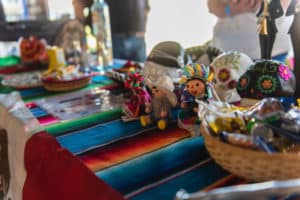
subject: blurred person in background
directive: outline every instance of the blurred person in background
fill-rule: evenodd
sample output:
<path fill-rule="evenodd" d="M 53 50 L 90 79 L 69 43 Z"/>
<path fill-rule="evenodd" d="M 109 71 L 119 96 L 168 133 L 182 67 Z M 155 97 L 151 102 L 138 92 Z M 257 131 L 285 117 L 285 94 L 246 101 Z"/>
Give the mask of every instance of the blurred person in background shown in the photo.
<path fill-rule="evenodd" d="M 145 36 L 147 19 L 150 8 L 148 0 L 123 0 L 121 4 L 119 0 L 106 0 L 109 6 L 110 10 L 111 26 L 113 45 L 113 53 L 115 58 L 125 59 L 130 60 L 142 62 L 146 60 L 146 51 Z"/>
<path fill-rule="evenodd" d="M 111 31 L 112 35 L 113 49 L 113 54 L 114 58 L 130 60 L 142 62 L 146 60 L 146 51 L 145 36 L 147 19 L 150 8 L 148 0 L 106 0 L 106 2 L 109 6 L 110 14 Z M 90 10 L 94 0 L 74 0 L 73 2 L 75 13 L 76 18 L 82 23 L 91 27 L 92 21 L 91 14 Z"/>
<path fill-rule="evenodd" d="M 2 1 L 0 0 L 0 23 L 6 22 L 5 21 L 5 16 L 4 9 L 2 3 Z"/>

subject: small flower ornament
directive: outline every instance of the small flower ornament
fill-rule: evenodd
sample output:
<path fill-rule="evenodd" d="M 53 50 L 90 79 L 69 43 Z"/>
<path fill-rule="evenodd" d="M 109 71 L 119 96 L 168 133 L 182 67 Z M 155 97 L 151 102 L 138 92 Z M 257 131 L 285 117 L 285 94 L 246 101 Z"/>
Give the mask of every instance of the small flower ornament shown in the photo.
<path fill-rule="evenodd" d="M 282 64 L 280 64 L 279 67 L 279 73 L 280 77 L 286 81 L 288 81 L 291 77 L 292 76 L 290 71 L 288 67 L 286 65 Z"/>

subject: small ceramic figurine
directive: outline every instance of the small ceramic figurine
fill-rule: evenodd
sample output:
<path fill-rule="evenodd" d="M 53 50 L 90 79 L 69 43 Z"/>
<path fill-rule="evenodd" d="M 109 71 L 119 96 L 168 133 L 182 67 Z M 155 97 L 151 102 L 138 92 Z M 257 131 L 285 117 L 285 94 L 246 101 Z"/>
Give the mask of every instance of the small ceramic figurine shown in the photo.
<path fill-rule="evenodd" d="M 62 77 L 63 75 L 63 68 L 65 67 L 66 63 L 63 50 L 62 48 L 56 47 L 55 46 L 50 48 L 47 51 L 49 58 L 49 63 L 48 70 L 45 72 L 44 73 L 45 76 L 55 72 L 55 74 L 56 72 L 58 77 Z"/>
<path fill-rule="evenodd" d="M 145 78 L 150 79 L 150 80 L 155 82 L 160 76 L 165 75 L 170 76 L 173 82 L 174 83 L 178 83 L 180 77 L 178 73 L 183 66 L 185 61 L 184 56 L 184 48 L 178 43 L 174 41 L 166 41 L 164 42 L 158 43 L 151 51 L 145 62 L 144 66 L 142 71 L 145 77 Z"/>
<path fill-rule="evenodd" d="M 295 91 L 296 81 L 294 74 L 287 66 L 282 63 L 272 60 L 259 60 L 252 64 L 244 74 L 240 76 L 236 88 L 240 96 L 243 98 L 262 99 L 266 97 L 292 97 Z"/>
<path fill-rule="evenodd" d="M 157 127 L 161 130 L 167 129 L 166 128 L 169 120 L 171 116 L 171 108 L 176 106 L 177 104 L 177 98 L 175 94 L 173 93 L 174 87 L 172 79 L 168 76 L 160 76 L 156 82 L 152 82 L 149 78 L 145 80 L 146 85 L 150 88 L 152 94 L 152 98 L 151 103 L 146 106 L 146 110 L 145 110 L 148 115 L 141 116 L 140 119 L 141 125 L 144 127 L 151 124 L 156 123 L 157 123 Z"/>
<path fill-rule="evenodd" d="M 257 15 L 258 16 L 259 32 L 259 36 L 261 52 L 261 58 L 264 59 L 271 59 L 271 56 L 273 47 L 278 30 L 276 24 L 276 19 L 281 17 L 284 13 L 280 0 L 263 0 L 261 4 L 261 7 Z"/>
<path fill-rule="evenodd" d="M 148 92 L 144 86 L 144 78 L 139 72 L 133 71 L 128 73 L 127 79 L 125 79 L 125 84 L 124 82 L 125 88 L 126 88 L 130 89 L 131 93 L 130 94 L 130 98 L 124 103 L 123 108 L 123 112 L 125 113 L 125 117 L 121 119 L 125 121 L 136 118 L 142 114 L 145 114 L 145 111 L 146 105 L 150 104 L 151 98 Z"/>
<path fill-rule="evenodd" d="M 213 76 L 213 75 L 210 70 L 210 68 L 200 64 L 196 63 L 192 64 L 190 64 L 184 67 L 184 74 L 182 77 L 180 82 L 184 87 L 181 98 L 181 107 L 186 114 L 191 115 L 197 115 L 198 109 L 198 103 L 195 101 L 196 99 L 205 101 L 211 98 L 213 98 L 213 93 L 211 83 Z"/>
<path fill-rule="evenodd" d="M 253 62 L 251 58 L 245 54 L 240 52 L 234 51 L 226 52 L 216 57 L 210 65 L 214 73 L 214 78 L 213 85 L 217 93 L 221 100 L 227 102 L 232 103 L 236 103 L 240 102 L 241 98 L 237 92 L 236 87 L 238 80 L 243 73 L 245 73 L 248 68 Z"/>

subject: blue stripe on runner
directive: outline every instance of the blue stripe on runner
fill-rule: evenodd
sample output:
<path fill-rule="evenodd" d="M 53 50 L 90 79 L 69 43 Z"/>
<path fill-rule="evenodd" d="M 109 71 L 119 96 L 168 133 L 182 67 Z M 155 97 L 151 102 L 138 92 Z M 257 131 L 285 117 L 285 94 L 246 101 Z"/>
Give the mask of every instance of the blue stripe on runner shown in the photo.
<path fill-rule="evenodd" d="M 201 137 L 194 138 L 188 138 L 164 148 L 139 157 L 135 159 L 129 161 L 116 166 L 113 166 L 102 171 L 96 172 L 96 175 L 117 190 L 123 194 L 127 194 L 140 188 L 144 186 L 152 183 L 169 176 L 193 165 L 209 157 L 208 156 L 205 150 L 203 138 Z"/>
<path fill-rule="evenodd" d="M 156 199 L 173 200 L 175 195 L 177 191 L 181 189 L 185 189 L 188 193 L 196 192 L 204 188 L 208 185 L 210 185 L 229 174 L 212 161 L 211 161 L 204 165 L 200 165 L 186 173 L 183 174 L 171 180 L 160 185 L 156 185 L 156 186 L 148 190 L 146 190 L 136 195 L 127 199 L 134 200 L 151 200 Z"/>
<path fill-rule="evenodd" d="M 98 147 L 102 146 L 113 141 L 114 141 L 137 134 L 139 132 L 146 130 L 141 126 L 139 121 L 134 121 L 125 123 L 120 120 L 116 120 L 111 122 L 102 124 L 89 128 L 73 132 L 72 133 L 57 137 L 58 142 L 65 148 L 71 152 L 76 155 L 92 149 Z"/>
<path fill-rule="evenodd" d="M 49 93 L 42 87 L 36 87 L 38 88 L 33 88 L 25 89 L 20 91 L 20 94 L 22 98 L 29 98 L 34 96 L 43 95 Z"/>
<path fill-rule="evenodd" d="M 93 149 L 124 138 L 130 137 L 142 132 L 149 130 L 154 130 L 155 128 L 153 126 L 147 129 L 143 128 L 140 123 L 139 120 L 135 121 L 128 122 L 124 122 L 120 120 L 116 120 L 114 121 L 98 125 L 85 129 L 76 131 L 57 137 L 58 142 L 65 148 L 74 154 L 77 155 Z M 172 112 L 172 121 L 176 120 L 178 115 L 178 109 L 174 109 Z"/>
<path fill-rule="evenodd" d="M 35 117 L 37 118 L 49 115 L 49 113 L 39 107 L 34 107 L 36 108 L 30 108 L 30 110 Z"/>

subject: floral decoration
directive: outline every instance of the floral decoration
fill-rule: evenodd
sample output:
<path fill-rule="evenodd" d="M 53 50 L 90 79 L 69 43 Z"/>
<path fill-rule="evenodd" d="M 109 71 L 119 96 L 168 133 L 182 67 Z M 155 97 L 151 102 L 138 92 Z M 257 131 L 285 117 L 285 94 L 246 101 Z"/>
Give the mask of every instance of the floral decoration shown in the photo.
<path fill-rule="evenodd" d="M 279 67 L 279 73 L 280 77 L 286 81 L 288 81 L 291 77 L 291 73 L 289 69 L 286 65 L 280 64 Z"/>
<path fill-rule="evenodd" d="M 228 69 L 224 68 L 220 70 L 218 75 L 218 79 L 222 82 L 225 82 L 229 80 L 230 76 L 230 71 Z"/>
<path fill-rule="evenodd" d="M 236 87 L 237 83 L 237 81 L 235 80 L 233 80 L 229 82 L 227 86 L 229 89 L 234 89 Z"/>
<path fill-rule="evenodd" d="M 257 84 L 257 86 L 260 92 L 262 92 L 264 94 L 270 94 L 276 91 L 276 90 L 278 86 L 278 82 L 276 78 L 270 75 L 261 75 L 263 76 L 259 77 Z"/>
<path fill-rule="evenodd" d="M 244 90 L 249 86 L 250 82 L 250 77 L 247 75 L 243 75 L 239 80 L 239 81 L 237 85 L 237 89 L 241 91 Z"/>

